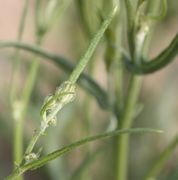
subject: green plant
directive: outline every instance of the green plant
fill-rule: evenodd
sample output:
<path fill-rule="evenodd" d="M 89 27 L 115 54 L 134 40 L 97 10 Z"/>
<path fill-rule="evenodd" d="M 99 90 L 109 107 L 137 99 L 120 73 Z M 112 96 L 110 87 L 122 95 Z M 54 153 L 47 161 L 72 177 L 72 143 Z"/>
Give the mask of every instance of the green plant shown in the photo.
<path fill-rule="evenodd" d="M 12 116 L 14 120 L 14 171 L 5 179 L 24 179 L 23 174 L 27 171 L 36 169 L 72 150 L 77 147 L 92 141 L 115 136 L 112 148 L 115 149 L 112 162 L 114 165 L 114 174 L 113 178 L 116 180 L 124 180 L 128 179 L 128 155 L 131 133 L 145 133 L 160 132 L 162 131 L 150 128 L 132 128 L 135 119 L 139 113 L 138 100 L 143 79 L 143 75 L 157 71 L 163 68 L 173 61 L 177 55 L 178 51 L 178 35 L 177 33 L 171 43 L 157 56 L 149 61 L 148 55 L 149 47 L 155 23 L 164 18 L 167 12 L 167 1 L 142 0 L 134 1 L 127 0 L 123 1 L 108 0 L 90 1 L 85 1 L 77 0 L 76 3 L 80 17 L 81 24 L 85 33 L 85 38 L 90 42 L 88 47 L 81 59 L 74 65 L 70 60 L 46 50 L 41 47 L 48 33 L 63 14 L 72 1 L 56 0 L 45 2 L 41 0 L 36 0 L 35 9 L 35 20 L 36 36 L 35 45 L 28 44 L 22 42 L 22 36 L 24 32 L 26 19 L 28 8 L 28 0 L 25 0 L 24 6 L 17 39 L 17 42 L 11 41 L 0 41 L 0 48 L 11 47 L 17 48 L 14 55 L 15 60 L 10 99 L 11 104 Z M 75 99 L 76 95 L 77 84 L 81 86 L 87 92 L 95 98 L 102 109 L 110 112 L 109 119 L 115 122 L 114 130 L 85 138 L 46 155 L 41 156 L 41 147 L 36 153 L 34 149 L 40 137 L 47 133 L 48 127 L 57 125 L 57 113 L 64 107 Z M 45 58 L 53 62 L 60 68 L 68 73 L 69 77 L 58 87 L 52 95 L 47 96 L 41 108 L 40 114 L 41 118 L 40 127 L 35 131 L 23 154 L 23 126 L 32 93 L 40 65 L 39 57 Z M 102 57 L 105 63 L 107 79 L 107 90 L 100 86 L 91 76 L 96 63 L 96 50 L 99 43 L 103 37 L 105 47 L 103 51 Z M 21 95 L 18 94 L 17 86 L 18 74 L 22 65 L 22 58 L 20 54 L 20 50 L 25 50 L 35 54 L 30 66 L 30 69 Z M 168 147 L 163 152 L 153 165 L 147 172 L 143 179 L 147 180 L 156 177 L 175 148 L 178 142 L 176 137 Z M 127 31 L 128 51 L 123 44 L 122 35 L 126 25 Z M 91 108 L 91 103 L 87 96 L 85 107 L 87 110 Z M 83 72 L 88 63 L 93 65 L 89 67 L 89 73 Z M 91 159 L 92 153 L 89 152 L 86 158 L 86 164 Z M 74 177 L 80 177 L 81 167 Z M 125 81 L 127 78 L 127 86 Z"/>

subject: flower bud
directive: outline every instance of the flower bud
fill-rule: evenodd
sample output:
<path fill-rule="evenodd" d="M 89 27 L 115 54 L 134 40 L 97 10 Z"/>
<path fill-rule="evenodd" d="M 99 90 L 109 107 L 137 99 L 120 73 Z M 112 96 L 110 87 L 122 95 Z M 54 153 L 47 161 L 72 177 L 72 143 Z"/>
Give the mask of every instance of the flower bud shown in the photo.
<path fill-rule="evenodd" d="M 75 96 L 75 90 L 76 88 L 74 84 L 68 81 L 67 81 L 63 83 L 56 89 L 56 90 L 54 94 L 55 95 L 51 95 L 46 98 L 45 97 L 44 103 L 41 110 L 41 115 L 45 123 L 45 127 L 47 127 L 50 125 L 54 125 L 55 127 L 57 119 L 56 114 L 57 116 L 58 111 L 60 111 L 65 105 L 74 100 Z"/>

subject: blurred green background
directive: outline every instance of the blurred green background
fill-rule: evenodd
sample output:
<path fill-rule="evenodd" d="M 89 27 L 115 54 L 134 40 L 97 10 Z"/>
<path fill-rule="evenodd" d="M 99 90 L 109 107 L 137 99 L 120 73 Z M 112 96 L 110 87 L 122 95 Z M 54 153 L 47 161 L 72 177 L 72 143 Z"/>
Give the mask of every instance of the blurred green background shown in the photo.
<path fill-rule="evenodd" d="M 153 161 L 169 143 L 178 131 L 178 61 L 175 61 L 162 70 L 151 75 L 145 76 L 139 102 L 144 106 L 143 110 L 135 122 L 134 127 L 152 127 L 164 130 L 164 133 L 160 135 L 132 135 L 129 159 L 129 180 L 139 180 Z M 39 147 L 43 146 L 43 154 L 48 153 L 83 137 L 105 131 L 111 123 L 109 120 L 109 112 L 103 111 L 98 105 L 92 96 L 87 95 L 83 90 L 78 87 L 76 100 L 64 109 L 58 116 L 59 121 L 56 127 L 49 129 L 47 134 L 38 144 Z M 75 170 L 84 166 L 81 176 L 76 179 L 93 180 L 106 180 L 113 179 L 112 150 L 112 139 L 93 143 L 84 146 L 50 163 L 46 166 L 38 170 L 26 174 L 26 179 L 47 180 L 59 180 L 74 179 Z M 73 60 L 75 64 L 85 49 L 89 41 L 83 31 L 75 1 L 73 1 L 62 16 L 57 24 L 46 37 L 43 46 L 45 49 Z M 9 93 L 11 86 L 11 80 L 14 49 L 0 49 L 0 180 L 11 172 L 13 164 L 12 156 L 13 124 L 10 105 L 9 104 Z M 66 74 L 51 62 L 41 59 L 40 67 L 33 92 L 30 102 L 25 120 L 24 133 L 24 144 L 26 145 L 32 134 L 35 128 L 39 125 L 40 119 L 39 113 L 44 97 L 53 92 L 57 86 L 67 78 Z M 168 0 L 168 13 L 165 19 L 158 23 L 156 26 L 151 43 L 149 56 L 152 57 L 156 55 L 167 46 L 178 30 L 178 0 Z M 0 0 L 0 40 L 16 40 L 17 32 L 23 4 L 23 0 Z M 178 180 L 178 149 L 176 149 L 162 171 L 160 176 L 160 180 Z M 92 75 L 100 85 L 106 89 L 106 71 L 102 57 L 102 47 L 97 50 L 95 57 L 95 67 Z M 34 0 L 31 0 L 24 33 L 23 42 L 34 43 L 35 36 L 34 19 Z M 31 59 L 33 55 L 27 52 L 21 51 L 23 62 L 17 86 L 20 94 L 28 71 Z M 88 156 L 88 160 L 86 167 L 82 164 Z"/>

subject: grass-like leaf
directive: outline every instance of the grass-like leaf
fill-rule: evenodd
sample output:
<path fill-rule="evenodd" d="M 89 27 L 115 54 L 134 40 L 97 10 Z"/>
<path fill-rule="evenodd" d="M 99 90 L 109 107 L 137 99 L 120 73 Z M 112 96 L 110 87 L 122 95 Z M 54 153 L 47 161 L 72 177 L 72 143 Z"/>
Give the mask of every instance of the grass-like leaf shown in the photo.
<path fill-rule="evenodd" d="M 8 180 L 12 180 L 29 170 L 34 170 L 48 163 L 48 162 L 53 160 L 63 155 L 68 152 L 69 152 L 78 147 L 87 143 L 97 140 L 112 137 L 118 135 L 129 133 L 159 133 L 163 131 L 149 128 L 130 128 L 132 129 L 127 129 L 117 130 L 100 134 L 93 136 L 88 137 L 66 146 L 45 156 L 25 165 L 21 166 L 14 171 L 11 175 L 6 178 Z"/>

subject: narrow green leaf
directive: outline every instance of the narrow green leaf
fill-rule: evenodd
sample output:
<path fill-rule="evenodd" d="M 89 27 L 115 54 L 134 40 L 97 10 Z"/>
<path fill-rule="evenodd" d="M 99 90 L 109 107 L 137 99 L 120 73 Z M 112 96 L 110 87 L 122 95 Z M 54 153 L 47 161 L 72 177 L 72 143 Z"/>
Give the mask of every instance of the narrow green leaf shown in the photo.
<path fill-rule="evenodd" d="M 127 129 L 117 130 L 100 134 L 93 136 L 88 137 L 84 139 L 78 141 L 62 148 L 47 155 L 26 165 L 24 165 L 16 169 L 11 175 L 6 178 L 8 180 L 12 180 L 14 179 L 28 170 L 33 170 L 38 168 L 46 164 L 50 161 L 55 159 L 63 155 L 68 152 L 69 152 L 78 147 L 87 143 L 97 140 L 111 137 L 127 133 L 161 133 L 162 131 L 154 129 L 146 128 L 130 128 L 132 129 Z"/>

